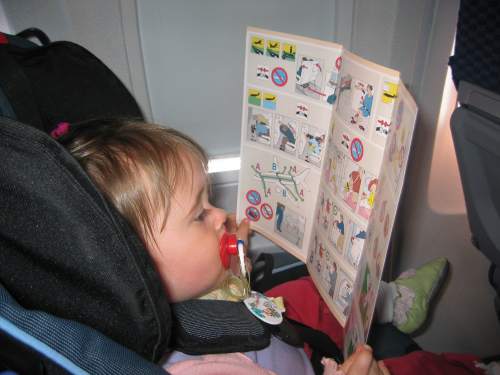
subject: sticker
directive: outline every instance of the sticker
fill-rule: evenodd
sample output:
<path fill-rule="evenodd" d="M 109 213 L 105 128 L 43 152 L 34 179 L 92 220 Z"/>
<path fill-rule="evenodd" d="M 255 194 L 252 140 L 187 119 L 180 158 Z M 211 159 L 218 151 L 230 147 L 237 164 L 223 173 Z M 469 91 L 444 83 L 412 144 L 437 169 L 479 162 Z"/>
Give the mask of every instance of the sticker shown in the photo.
<path fill-rule="evenodd" d="M 250 296 L 244 300 L 244 303 L 251 313 L 259 319 L 269 324 L 274 325 L 279 325 L 283 320 L 282 313 L 273 301 L 264 295 L 255 291 L 252 291 Z"/>
<path fill-rule="evenodd" d="M 283 45 L 282 55 L 281 56 L 283 60 L 295 62 L 296 52 L 296 45 L 290 43 L 286 43 L 286 41 Z"/>
<path fill-rule="evenodd" d="M 305 105 L 301 103 L 298 103 L 296 107 L 296 116 L 301 118 L 308 119 L 309 113 L 309 108 Z"/>
<path fill-rule="evenodd" d="M 268 40 L 267 42 L 266 55 L 273 58 L 279 58 L 280 50 L 280 42 L 276 40 Z"/>
<path fill-rule="evenodd" d="M 350 151 L 351 155 L 351 156 L 354 161 L 358 162 L 362 159 L 364 150 L 363 145 L 360 139 L 355 137 L 351 143 Z"/>
<path fill-rule="evenodd" d="M 246 194 L 246 198 L 249 203 L 253 205 L 259 205 L 261 201 L 261 196 L 259 192 L 255 190 L 249 190 Z"/>
<path fill-rule="evenodd" d="M 276 110 L 277 99 L 277 95 L 270 93 L 264 93 L 263 96 L 263 101 L 262 106 L 267 109 L 272 110 Z"/>
<path fill-rule="evenodd" d="M 269 79 L 270 70 L 268 67 L 260 65 L 257 66 L 256 75 L 258 79 L 267 80 Z"/>
<path fill-rule="evenodd" d="M 264 39 L 261 37 L 256 36 L 252 36 L 251 41 L 251 52 L 259 55 L 263 55 L 264 53 Z"/>
<path fill-rule="evenodd" d="M 273 218 L 273 210 L 271 206 L 269 204 L 265 203 L 261 206 L 260 210 L 262 215 L 265 219 L 270 220 Z"/>
<path fill-rule="evenodd" d="M 262 95 L 260 91 L 255 89 L 249 89 L 248 92 L 248 103 L 254 105 L 259 106 L 261 105 Z"/>
<path fill-rule="evenodd" d="M 245 210 L 245 214 L 247 218 L 251 221 L 257 221 L 260 219 L 260 215 L 259 210 L 255 207 L 250 206 Z"/>
<path fill-rule="evenodd" d="M 286 71 L 281 67 L 278 67 L 274 68 L 271 74 L 271 79 L 274 84 L 279 87 L 283 87 L 287 83 L 288 79 L 288 75 Z"/>

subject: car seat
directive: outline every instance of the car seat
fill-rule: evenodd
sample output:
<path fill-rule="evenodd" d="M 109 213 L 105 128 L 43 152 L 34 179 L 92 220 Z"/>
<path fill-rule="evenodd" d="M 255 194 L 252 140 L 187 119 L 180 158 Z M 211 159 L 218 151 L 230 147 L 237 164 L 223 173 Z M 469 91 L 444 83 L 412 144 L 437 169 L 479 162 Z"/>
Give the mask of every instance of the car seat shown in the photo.
<path fill-rule="evenodd" d="M 0 158 L 2 165 L 0 172 L 0 271 L 0 283 L 20 305 L 27 309 L 40 310 L 63 319 L 74 320 L 92 327 L 122 345 L 137 352 L 150 361 L 157 361 L 168 348 L 171 328 L 170 307 L 148 254 L 135 234 L 123 219 L 108 205 L 79 165 L 66 150 L 48 135 L 32 127 L 4 118 L 0 118 Z"/>

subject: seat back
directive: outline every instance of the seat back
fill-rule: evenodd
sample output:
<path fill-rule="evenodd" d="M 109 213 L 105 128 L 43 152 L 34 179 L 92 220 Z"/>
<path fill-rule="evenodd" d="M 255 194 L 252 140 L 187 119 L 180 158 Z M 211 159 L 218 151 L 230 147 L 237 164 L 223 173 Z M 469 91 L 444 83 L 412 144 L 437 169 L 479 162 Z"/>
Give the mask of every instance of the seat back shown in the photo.
<path fill-rule="evenodd" d="M 492 262 L 489 272 L 489 280 L 497 294 L 495 298 L 495 309 L 500 322 L 500 196 L 499 192 L 500 180 L 500 95 L 464 81 L 460 81 L 458 101 L 462 105 L 454 111 L 451 121 L 451 128 L 465 199 L 469 224 L 472 234 L 472 240 L 475 246 Z"/>
<path fill-rule="evenodd" d="M 49 38 L 39 29 L 28 29 L 16 35 L 0 33 L 0 106 L 0 115 L 34 126 L 49 133 L 61 122 L 78 122 L 98 118 L 123 117 L 139 119 L 143 118 L 140 108 L 134 98 L 116 75 L 101 61 L 89 51 L 80 45 L 67 41 L 50 42 Z M 42 45 L 31 42 L 28 38 L 38 39 Z"/>
<path fill-rule="evenodd" d="M 459 101 L 461 105 L 453 114 L 451 121 L 451 127 L 462 183 L 467 210 L 469 223 L 476 246 L 494 263 L 500 266 L 500 196 L 499 192 L 500 182 L 500 95 L 471 84 L 465 81 L 461 81 L 459 89 Z"/>

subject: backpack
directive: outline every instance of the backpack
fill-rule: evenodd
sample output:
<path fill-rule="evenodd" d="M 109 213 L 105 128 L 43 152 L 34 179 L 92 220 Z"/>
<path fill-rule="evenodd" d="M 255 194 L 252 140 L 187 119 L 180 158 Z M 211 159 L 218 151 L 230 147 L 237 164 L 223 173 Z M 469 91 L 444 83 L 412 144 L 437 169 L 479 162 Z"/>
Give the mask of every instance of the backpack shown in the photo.
<path fill-rule="evenodd" d="M 0 33 L 0 115 L 35 127 L 48 133 L 55 129 L 59 123 L 66 122 L 72 123 L 96 118 L 123 117 L 138 119 L 144 119 L 137 103 L 125 86 L 108 67 L 89 51 L 77 44 L 66 41 L 51 42 L 45 33 L 38 29 L 32 28 L 15 35 Z M 30 38 L 37 38 L 41 45 L 31 42 Z"/>

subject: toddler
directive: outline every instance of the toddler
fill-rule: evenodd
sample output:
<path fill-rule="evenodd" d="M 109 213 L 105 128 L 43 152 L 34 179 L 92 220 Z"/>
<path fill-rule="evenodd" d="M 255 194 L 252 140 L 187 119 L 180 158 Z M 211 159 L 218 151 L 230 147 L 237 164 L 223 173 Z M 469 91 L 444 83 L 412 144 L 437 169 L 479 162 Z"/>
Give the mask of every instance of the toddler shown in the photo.
<path fill-rule="evenodd" d="M 229 218 L 224 210 L 212 206 L 209 202 L 207 158 L 203 150 L 188 137 L 174 130 L 151 124 L 110 119 L 90 122 L 73 126 L 68 134 L 60 140 L 83 167 L 100 190 L 136 230 L 146 247 L 162 280 L 164 288 L 171 302 L 179 302 L 201 297 L 218 288 L 228 276 L 228 272 L 221 263 L 219 242 L 226 230 L 236 230 L 240 239 L 247 240 L 249 224 L 245 221 L 236 227 L 233 216 Z M 299 373 L 313 375 L 312 368 L 303 350 L 288 345 L 273 337 L 268 348 L 246 354 L 256 362 L 263 361 L 265 366 L 279 373 L 287 373 L 288 369 L 301 369 Z M 166 367 L 192 357 L 179 352 L 174 352 L 167 358 Z"/>
<path fill-rule="evenodd" d="M 104 195 L 118 210 L 138 233 L 150 255 L 162 280 L 163 286 L 171 302 L 179 302 L 202 297 L 219 288 L 228 276 L 228 271 L 223 267 L 220 257 L 220 240 L 226 231 L 235 231 L 240 239 L 247 241 L 249 226 L 245 220 L 239 225 L 221 209 L 209 204 L 209 196 L 206 153 L 193 140 L 177 131 L 156 125 L 141 122 L 110 119 L 92 121 L 74 126 L 60 140 L 80 163 Z M 271 374 L 288 374 L 313 375 L 313 369 L 303 350 L 291 346 L 272 336 L 270 345 L 266 348 L 255 352 L 202 356 L 189 356 L 175 351 L 166 358 L 165 368 L 176 374 L 190 373 L 196 370 L 200 373 Z M 370 348 L 360 347 L 342 366 L 340 371 L 333 361 L 325 361 L 325 374 L 388 374 L 389 370 L 381 363 L 374 361 Z"/>

